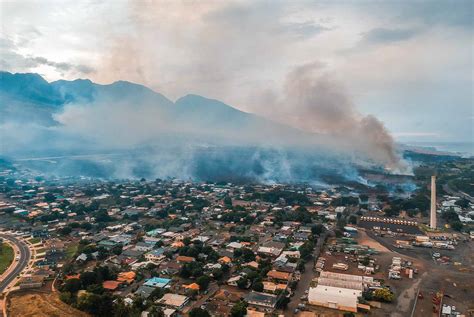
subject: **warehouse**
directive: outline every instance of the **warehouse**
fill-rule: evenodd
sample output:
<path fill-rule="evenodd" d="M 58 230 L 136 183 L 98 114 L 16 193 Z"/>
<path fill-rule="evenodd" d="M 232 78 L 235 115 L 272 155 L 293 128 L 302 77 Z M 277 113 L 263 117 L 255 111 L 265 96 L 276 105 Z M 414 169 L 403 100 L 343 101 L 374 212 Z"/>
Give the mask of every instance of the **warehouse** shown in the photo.
<path fill-rule="evenodd" d="M 309 304 L 313 305 L 326 307 L 340 310 L 353 312 L 357 312 L 358 298 L 362 295 L 362 291 L 344 288 L 328 286 L 324 285 L 320 285 L 309 289 L 308 300 Z"/>

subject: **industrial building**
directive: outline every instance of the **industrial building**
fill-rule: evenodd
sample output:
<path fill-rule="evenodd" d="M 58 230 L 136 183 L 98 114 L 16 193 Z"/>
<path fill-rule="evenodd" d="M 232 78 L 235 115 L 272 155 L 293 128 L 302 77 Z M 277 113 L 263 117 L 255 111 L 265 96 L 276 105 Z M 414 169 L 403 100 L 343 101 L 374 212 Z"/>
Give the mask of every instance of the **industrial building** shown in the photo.
<path fill-rule="evenodd" d="M 353 312 L 357 312 L 358 306 L 359 308 L 358 298 L 362 296 L 363 291 L 373 286 L 380 286 L 380 284 L 371 277 L 322 271 L 317 281 L 318 283 L 316 287 L 312 287 L 309 289 L 308 300 L 309 304 L 319 306 Z"/>
<path fill-rule="evenodd" d="M 328 286 L 324 285 L 318 285 L 314 288 L 309 288 L 308 301 L 310 305 L 322 306 L 335 309 L 353 312 L 357 312 L 358 298 L 362 295 L 362 291 L 353 289 L 337 287 Z"/>

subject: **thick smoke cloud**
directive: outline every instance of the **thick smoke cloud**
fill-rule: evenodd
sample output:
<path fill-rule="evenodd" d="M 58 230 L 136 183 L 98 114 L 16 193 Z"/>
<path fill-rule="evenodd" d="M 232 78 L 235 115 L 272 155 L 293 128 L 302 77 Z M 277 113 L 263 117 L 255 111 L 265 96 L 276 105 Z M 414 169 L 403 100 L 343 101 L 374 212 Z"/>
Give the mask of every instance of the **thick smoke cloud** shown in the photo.
<path fill-rule="evenodd" d="M 288 74 L 281 94 L 273 92 L 266 92 L 261 99 L 262 107 L 271 110 L 266 113 L 274 119 L 302 129 L 332 137 L 334 147 L 360 153 L 376 162 L 382 163 L 386 167 L 397 172 L 403 172 L 406 168 L 397 155 L 394 140 L 381 122 L 373 116 L 369 115 L 365 116 L 358 112 L 346 90 L 324 69 L 325 65 L 317 61 L 297 67 Z"/>

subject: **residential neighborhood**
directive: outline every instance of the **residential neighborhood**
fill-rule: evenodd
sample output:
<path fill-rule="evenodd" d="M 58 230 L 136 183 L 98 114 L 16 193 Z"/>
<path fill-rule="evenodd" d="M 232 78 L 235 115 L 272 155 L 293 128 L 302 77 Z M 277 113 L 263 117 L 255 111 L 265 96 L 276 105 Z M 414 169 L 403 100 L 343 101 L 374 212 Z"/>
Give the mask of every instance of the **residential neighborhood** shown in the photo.
<path fill-rule="evenodd" d="M 13 315 L 18 310 L 17 299 L 40 290 L 54 296 L 67 307 L 94 316 L 104 316 L 112 311 L 115 316 L 200 316 L 207 313 L 212 316 L 315 316 L 340 312 L 346 314 L 387 314 L 397 306 L 401 314 L 425 302 L 409 301 L 400 308 L 400 300 L 409 292 L 424 292 L 417 286 L 428 270 L 437 271 L 442 264 L 469 272 L 469 260 L 457 256 L 471 247 L 469 234 L 453 231 L 431 231 L 424 228 L 424 219 L 409 217 L 403 211 L 396 217 L 386 217 L 397 202 L 388 202 L 378 189 L 362 192 L 350 187 L 315 189 L 309 186 L 289 184 L 240 184 L 170 180 L 101 181 L 88 179 L 46 178 L 4 169 L 0 187 L 0 227 L 4 235 L 20 238 L 32 252 L 27 259 L 29 265 L 20 276 L 4 289 L 4 311 Z M 469 224 L 473 206 L 452 195 L 444 195 L 439 198 L 438 214 L 457 213 L 462 221 Z M 427 261 L 415 259 L 411 253 L 428 251 Z"/>

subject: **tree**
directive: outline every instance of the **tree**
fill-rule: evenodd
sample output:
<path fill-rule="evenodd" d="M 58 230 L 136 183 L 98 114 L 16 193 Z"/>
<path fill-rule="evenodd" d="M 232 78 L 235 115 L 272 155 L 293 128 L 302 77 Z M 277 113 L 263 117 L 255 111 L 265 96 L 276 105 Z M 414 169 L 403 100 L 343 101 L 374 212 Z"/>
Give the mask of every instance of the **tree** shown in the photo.
<path fill-rule="evenodd" d="M 242 251 L 242 258 L 244 262 L 250 262 L 255 260 L 256 258 L 254 253 L 251 249 L 245 248 L 243 248 Z"/>
<path fill-rule="evenodd" d="M 353 225 L 357 224 L 357 217 L 354 215 L 350 215 L 348 219 L 348 222 L 351 224 L 355 224 Z"/>
<path fill-rule="evenodd" d="M 385 216 L 390 217 L 394 217 L 399 216 L 399 213 L 400 211 L 397 206 L 393 206 L 389 207 L 384 210 Z"/>
<path fill-rule="evenodd" d="M 189 317 L 210 317 L 210 314 L 205 310 L 198 307 L 194 308 L 189 312 Z"/>
<path fill-rule="evenodd" d="M 301 258 L 306 259 L 308 259 L 314 249 L 314 242 L 310 240 L 309 240 L 305 242 L 299 249 L 301 256 Z"/>
<path fill-rule="evenodd" d="M 101 284 L 92 284 L 87 287 L 87 292 L 98 294 L 103 294 L 105 290 Z"/>
<path fill-rule="evenodd" d="M 223 274 L 223 270 L 218 268 L 216 268 L 212 270 L 211 275 L 215 280 L 220 280 L 222 278 Z"/>
<path fill-rule="evenodd" d="M 224 205 L 228 208 L 231 208 L 232 206 L 232 199 L 228 196 L 226 196 L 223 201 Z"/>
<path fill-rule="evenodd" d="M 77 302 L 77 306 L 79 309 L 87 312 L 94 316 L 106 316 L 110 315 L 111 308 L 113 307 L 113 298 L 110 294 L 106 293 L 102 295 L 95 294 L 91 293 L 85 293 L 78 298 Z"/>
<path fill-rule="evenodd" d="M 164 317 L 164 313 L 160 307 L 153 305 L 150 310 L 148 316 L 149 317 Z"/>
<path fill-rule="evenodd" d="M 50 193 L 46 193 L 44 196 L 44 201 L 48 203 L 54 202 L 56 200 L 56 196 L 54 194 Z"/>
<path fill-rule="evenodd" d="M 237 286 L 242 289 L 246 289 L 248 285 L 248 278 L 246 277 L 241 277 L 237 282 Z"/>
<path fill-rule="evenodd" d="M 210 278 L 208 276 L 204 275 L 202 276 L 201 276 L 196 279 L 196 283 L 200 286 L 200 290 L 203 291 L 207 289 L 210 282 Z"/>
<path fill-rule="evenodd" d="M 376 289 L 373 294 L 374 299 L 381 301 L 388 302 L 392 302 L 394 299 L 394 294 L 387 288 L 383 288 L 379 289 Z"/>
<path fill-rule="evenodd" d="M 97 276 L 95 272 L 86 272 L 88 271 L 84 272 L 80 275 L 80 280 L 82 284 L 83 287 L 86 288 L 93 284 L 95 284 L 99 281 L 97 281 Z"/>
<path fill-rule="evenodd" d="M 279 297 L 277 301 L 276 306 L 279 308 L 285 308 L 288 304 L 290 301 L 289 297 L 288 296 L 288 292 L 285 290 Z"/>
<path fill-rule="evenodd" d="M 71 293 L 72 292 L 61 292 L 59 296 L 60 300 L 64 302 L 65 303 L 70 305 L 73 301 L 73 297 Z"/>
<path fill-rule="evenodd" d="M 459 221 L 459 217 L 457 213 L 454 210 L 450 209 L 450 210 L 442 212 L 441 217 L 446 220 L 446 221 L 450 223 L 452 222 Z"/>
<path fill-rule="evenodd" d="M 258 292 L 262 292 L 264 288 L 264 286 L 262 282 L 260 281 L 258 281 L 254 283 L 252 287 L 253 290 Z"/>
<path fill-rule="evenodd" d="M 65 227 L 64 227 L 58 230 L 58 233 L 63 236 L 69 235 L 72 231 L 71 227 L 67 226 Z"/>
<path fill-rule="evenodd" d="M 458 221 L 453 221 L 455 222 L 450 223 L 451 228 L 456 231 L 461 231 L 463 227 L 463 226 L 462 222 Z"/>
<path fill-rule="evenodd" d="M 323 225 L 321 224 L 316 224 L 311 227 L 311 231 L 313 235 L 320 235 L 325 229 Z"/>
<path fill-rule="evenodd" d="M 470 201 L 465 198 L 462 198 L 458 200 L 454 203 L 458 206 L 462 208 L 468 208 L 469 206 Z"/>
<path fill-rule="evenodd" d="M 100 210 L 95 214 L 95 218 L 96 222 L 108 222 L 113 220 L 112 217 L 109 216 L 106 210 Z"/>
<path fill-rule="evenodd" d="M 244 301 L 239 301 L 233 306 L 230 312 L 232 317 L 244 317 L 247 313 L 247 303 Z"/>
<path fill-rule="evenodd" d="M 82 285 L 80 280 L 75 278 L 73 278 L 68 280 L 64 283 L 64 284 L 62 288 L 64 291 L 72 293 L 75 293 L 81 289 Z"/>

